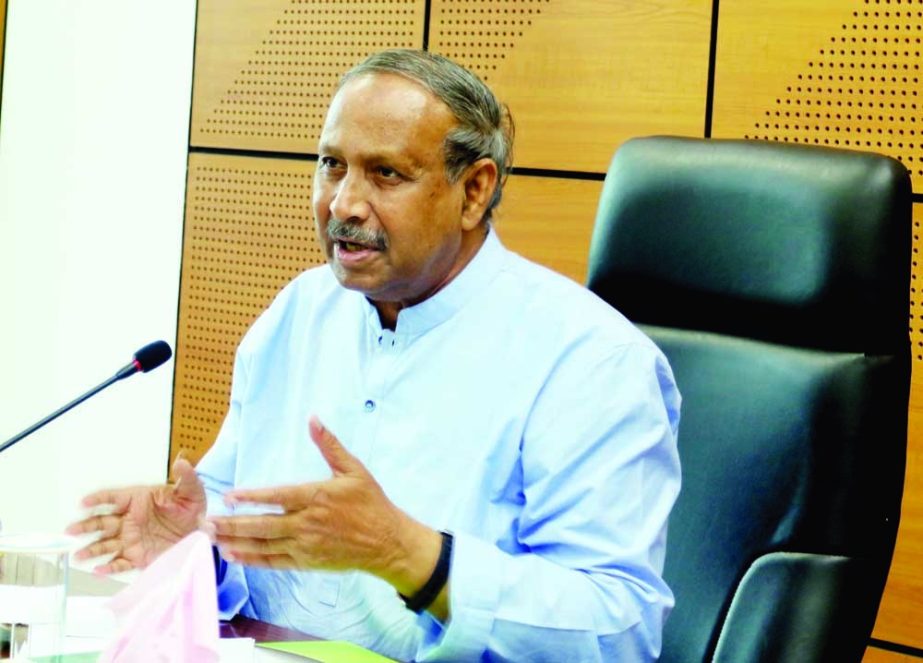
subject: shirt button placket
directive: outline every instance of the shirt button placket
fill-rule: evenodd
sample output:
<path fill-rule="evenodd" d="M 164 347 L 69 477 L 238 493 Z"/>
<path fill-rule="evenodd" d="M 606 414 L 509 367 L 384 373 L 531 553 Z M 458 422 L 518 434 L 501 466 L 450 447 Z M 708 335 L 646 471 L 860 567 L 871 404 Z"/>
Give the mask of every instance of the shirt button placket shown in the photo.
<path fill-rule="evenodd" d="M 385 378 L 387 371 L 386 365 L 390 361 L 389 352 L 393 337 L 393 333 L 386 331 L 378 335 L 374 359 L 367 384 L 370 392 L 362 405 L 364 412 L 370 414 L 376 412 L 378 406 L 376 394 L 380 393 L 382 382 Z"/>

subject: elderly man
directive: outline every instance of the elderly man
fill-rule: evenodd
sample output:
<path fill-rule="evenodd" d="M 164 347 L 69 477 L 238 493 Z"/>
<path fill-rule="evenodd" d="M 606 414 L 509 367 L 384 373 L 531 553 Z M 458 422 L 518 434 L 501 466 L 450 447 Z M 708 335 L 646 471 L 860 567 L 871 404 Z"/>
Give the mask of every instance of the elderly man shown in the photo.
<path fill-rule="evenodd" d="M 672 595 L 661 578 L 667 517 L 680 487 L 675 439 L 680 401 L 668 364 L 657 348 L 618 313 L 579 286 L 504 249 L 490 223 L 511 161 L 511 119 L 478 77 L 441 56 L 400 49 L 373 55 L 346 74 L 333 98 L 320 139 L 313 203 L 317 231 L 329 265 L 306 271 L 287 286 L 247 333 L 237 352 L 229 413 L 214 445 L 195 470 L 181 460 L 175 466 L 180 485 L 103 491 L 88 497 L 84 505 L 115 504 L 113 515 L 86 518 L 70 531 L 103 533 L 81 556 L 112 554 L 104 573 L 142 566 L 203 521 L 220 551 L 218 598 L 224 615 L 239 613 L 331 639 L 347 639 L 401 660 L 635 661 L 656 659 Z"/>

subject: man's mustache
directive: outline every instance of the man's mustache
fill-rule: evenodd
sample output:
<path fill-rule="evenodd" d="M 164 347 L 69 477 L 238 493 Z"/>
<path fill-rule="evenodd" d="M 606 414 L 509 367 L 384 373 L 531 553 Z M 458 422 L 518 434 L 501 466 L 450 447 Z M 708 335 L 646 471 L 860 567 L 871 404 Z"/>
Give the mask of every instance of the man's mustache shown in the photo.
<path fill-rule="evenodd" d="M 330 218 L 327 227 L 327 235 L 333 241 L 342 241 L 360 244 L 381 251 L 387 249 L 388 245 L 387 235 L 382 231 L 375 231 L 364 228 L 354 223 L 346 222 L 341 221 L 335 218 Z"/>

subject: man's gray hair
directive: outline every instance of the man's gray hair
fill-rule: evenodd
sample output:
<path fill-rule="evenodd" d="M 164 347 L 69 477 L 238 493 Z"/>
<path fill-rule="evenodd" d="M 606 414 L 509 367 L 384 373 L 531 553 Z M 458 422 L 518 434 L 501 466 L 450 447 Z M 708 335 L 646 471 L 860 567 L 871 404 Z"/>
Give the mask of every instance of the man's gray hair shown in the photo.
<path fill-rule="evenodd" d="M 487 222 L 491 221 L 493 211 L 500 202 L 503 187 L 512 165 L 512 146 L 514 131 L 512 117 L 507 107 L 499 103 L 490 89 L 472 72 L 443 56 L 426 51 L 410 49 L 392 49 L 373 54 L 346 73 L 340 81 L 339 88 L 352 78 L 371 73 L 391 73 L 403 76 L 420 84 L 445 103 L 458 121 L 458 126 L 449 132 L 444 143 L 444 154 L 447 177 L 450 182 L 456 183 L 467 167 L 482 158 L 491 158 L 498 167 L 498 182 L 483 218 Z"/>

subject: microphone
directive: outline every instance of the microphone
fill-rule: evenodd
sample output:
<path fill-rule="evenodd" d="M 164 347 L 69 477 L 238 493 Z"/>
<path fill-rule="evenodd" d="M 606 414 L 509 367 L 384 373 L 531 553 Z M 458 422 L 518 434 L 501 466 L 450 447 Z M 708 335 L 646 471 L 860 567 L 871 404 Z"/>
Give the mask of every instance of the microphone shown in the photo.
<path fill-rule="evenodd" d="M 171 348 L 165 341 L 159 340 L 146 345 L 137 351 L 133 356 L 132 361 L 127 364 L 118 371 L 113 378 L 112 382 L 126 378 L 138 372 L 148 372 L 158 367 L 163 364 L 171 358 L 172 354 Z"/>
<path fill-rule="evenodd" d="M 0 453 L 94 395 L 118 381 L 122 380 L 138 372 L 148 372 L 160 366 L 170 359 L 173 351 L 165 341 L 159 340 L 148 344 L 137 351 L 130 362 L 116 372 L 113 376 L 11 438 L 0 444 Z"/>

